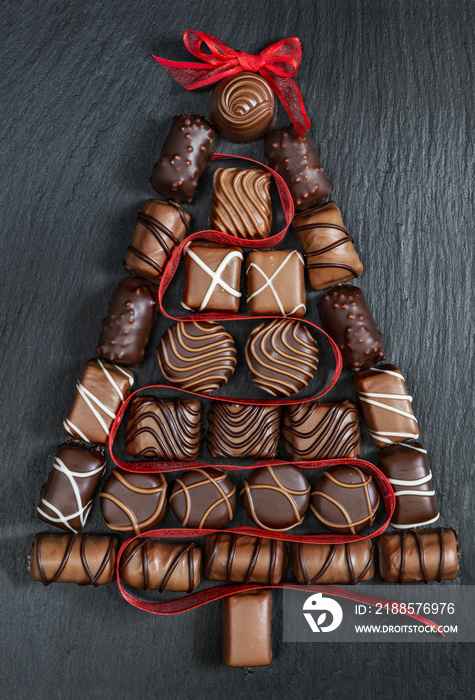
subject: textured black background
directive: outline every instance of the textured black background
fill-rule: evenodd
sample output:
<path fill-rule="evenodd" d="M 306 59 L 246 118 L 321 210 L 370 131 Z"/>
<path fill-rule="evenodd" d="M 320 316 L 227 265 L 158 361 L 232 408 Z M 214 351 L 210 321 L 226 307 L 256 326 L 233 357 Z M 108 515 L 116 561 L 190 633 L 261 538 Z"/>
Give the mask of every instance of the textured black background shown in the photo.
<path fill-rule="evenodd" d="M 93 589 L 56 585 L 46 589 L 29 577 L 25 560 L 35 532 L 44 529 L 35 514 L 38 493 L 51 464 L 55 446 L 63 439 L 61 428 L 82 363 L 92 355 L 109 296 L 123 273 L 121 266 L 139 208 L 153 192 L 147 181 L 174 113 L 207 111 L 208 91 L 188 93 L 170 79 L 149 54 L 188 60 L 180 38 L 188 27 L 213 33 L 235 48 L 255 52 L 288 34 L 301 37 L 305 54 L 298 78 L 312 123 L 311 134 L 366 268 L 361 282 L 385 339 L 388 358 L 399 365 L 406 377 L 437 486 L 441 523 L 458 529 L 463 555 L 460 582 L 473 583 L 473 441 L 473 305 L 474 51 L 475 7 L 473 2 L 320 0 L 316 2 L 211 1 L 55 2 L 3 0 L 0 19 L 2 183 L 1 187 L 3 394 L 1 405 L 2 451 L 2 633 L 0 689 L 4 698 L 243 698 L 252 697 L 459 698 L 472 696 L 473 647 L 458 645 L 284 645 L 280 637 L 280 594 L 274 594 L 274 661 L 268 669 L 230 670 L 220 662 L 220 604 L 164 619 L 135 610 L 121 599 L 115 586 Z M 197 226 L 204 224 L 209 201 L 209 178 L 191 210 Z M 240 147 L 221 143 L 221 149 L 263 158 L 262 143 Z M 138 382 L 158 378 L 152 350 Z M 86 532 L 104 530 L 96 505 Z M 348 393 L 347 377 L 335 395 Z M 156 338 L 165 327 L 159 320 Z"/>

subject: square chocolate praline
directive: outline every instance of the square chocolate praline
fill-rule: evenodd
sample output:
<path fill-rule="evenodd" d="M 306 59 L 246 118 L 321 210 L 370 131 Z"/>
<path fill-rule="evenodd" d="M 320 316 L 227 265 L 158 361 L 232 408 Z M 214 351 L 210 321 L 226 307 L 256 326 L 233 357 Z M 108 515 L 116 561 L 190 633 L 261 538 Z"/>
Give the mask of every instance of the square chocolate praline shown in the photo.
<path fill-rule="evenodd" d="M 240 289 L 241 271 L 243 256 L 241 249 L 237 247 L 224 247 L 208 242 L 200 242 L 196 241 L 186 246 L 184 259 L 185 267 L 185 279 L 182 305 L 188 309 L 200 312 L 225 312 L 236 313 L 239 308 L 241 294 Z"/>
<path fill-rule="evenodd" d="M 271 629 L 272 607 L 272 593 L 270 589 L 241 592 L 223 599 L 223 622 L 222 631 L 223 635 L 222 654 L 223 663 L 231 667 L 243 668 L 269 665 L 272 660 Z"/>
<path fill-rule="evenodd" d="M 302 256 L 297 250 L 252 250 L 246 257 L 247 299 L 250 315 L 256 315 L 293 316 L 302 317 L 306 314 L 306 299 L 304 275 L 304 261 Z"/>
<path fill-rule="evenodd" d="M 190 461 L 197 458 L 200 450 L 202 433 L 201 414 L 201 403 L 195 399 L 177 399 L 167 400 L 149 396 L 134 397 L 130 404 L 130 413 L 126 426 L 125 444 L 127 453 L 132 456 L 143 457 L 153 457 L 159 460 L 174 461 Z"/>
<path fill-rule="evenodd" d="M 264 406 L 250 405 L 213 401 L 208 414 L 208 432 L 206 438 L 208 449 L 212 457 L 264 459 L 276 457 L 279 443 L 281 410 L 279 406 L 268 405 Z"/>

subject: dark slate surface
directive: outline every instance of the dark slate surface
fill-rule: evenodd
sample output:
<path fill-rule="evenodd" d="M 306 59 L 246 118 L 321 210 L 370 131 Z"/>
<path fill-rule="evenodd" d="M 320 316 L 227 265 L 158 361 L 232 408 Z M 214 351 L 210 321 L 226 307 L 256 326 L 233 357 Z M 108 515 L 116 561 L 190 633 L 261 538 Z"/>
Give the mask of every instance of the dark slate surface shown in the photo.
<path fill-rule="evenodd" d="M 147 181 L 173 114 L 206 111 L 208 91 L 188 93 L 172 81 L 150 57 L 150 53 L 187 60 L 180 36 L 189 27 L 213 33 L 234 47 L 254 52 L 288 34 L 303 40 L 304 60 L 298 78 L 313 125 L 311 133 L 366 268 L 361 282 L 385 339 L 388 358 L 403 369 L 420 423 L 422 441 L 428 449 L 443 523 L 459 531 L 463 556 L 459 583 L 473 583 L 472 472 L 473 262 L 474 4 L 469 1 L 401 1 L 233 2 L 118 1 L 77 3 L 10 0 L 2 4 L 0 33 L 2 108 L 0 124 L 3 180 L 0 191 L 3 238 L 2 281 L 3 400 L 0 407 L 3 444 L 2 602 L 1 695 L 6 698 L 217 698 L 290 697 L 359 698 L 470 698 L 473 650 L 463 645 L 331 645 L 315 647 L 282 644 L 280 594 L 274 595 L 274 661 L 268 669 L 230 670 L 220 663 L 220 609 L 218 603 L 174 618 L 160 618 L 133 609 L 121 599 L 115 585 L 96 590 L 57 585 L 46 589 L 31 580 L 25 561 L 35 532 L 44 529 L 34 513 L 40 486 L 46 478 L 80 367 L 92 355 L 109 296 L 123 273 L 121 265 L 139 207 L 153 193 Z M 209 198 L 209 178 L 191 209 L 197 226 L 205 223 Z M 263 158 L 262 143 L 243 147 L 221 143 L 221 149 Z M 158 376 L 152 349 L 140 375 L 140 383 Z M 96 504 L 86 532 L 104 530 Z M 333 396 L 349 394 L 351 381 L 345 375 Z M 155 340 L 166 325 L 158 321 Z"/>

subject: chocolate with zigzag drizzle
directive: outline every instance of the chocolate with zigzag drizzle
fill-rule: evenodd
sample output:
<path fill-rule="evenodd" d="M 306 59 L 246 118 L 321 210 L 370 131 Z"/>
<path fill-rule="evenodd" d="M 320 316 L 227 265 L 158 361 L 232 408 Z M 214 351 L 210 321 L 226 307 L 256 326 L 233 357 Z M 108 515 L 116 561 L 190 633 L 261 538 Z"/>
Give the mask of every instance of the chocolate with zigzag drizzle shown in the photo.
<path fill-rule="evenodd" d="M 361 436 L 360 429 L 360 418 L 358 410 L 355 404 L 349 401 L 327 404 L 315 401 L 286 407 L 283 422 L 282 437 L 288 457 L 293 461 L 341 458 L 354 458 L 359 456 Z"/>
<path fill-rule="evenodd" d="M 188 461 L 196 459 L 200 449 L 202 429 L 201 420 L 201 404 L 195 399 L 178 399 L 166 400 L 148 396 L 138 396 L 133 398 L 130 404 L 130 413 L 126 427 L 125 444 L 127 453 L 132 456 L 145 457 L 153 457 L 159 460 L 178 461 Z"/>
<path fill-rule="evenodd" d="M 330 544 L 292 543 L 291 550 L 293 573 L 296 580 L 299 584 L 309 585 L 322 584 L 354 584 L 372 579 L 375 574 L 374 551 L 374 543 L 370 540 L 361 540 L 361 541 L 342 544 Z"/>
<path fill-rule="evenodd" d="M 169 500 L 174 515 L 182 523 L 183 527 L 196 528 L 219 528 L 232 519 L 235 503 L 235 496 L 236 488 L 223 470 L 212 467 L 206 467 L 187 470 L 178 475 L 173 483 Z"/>
<path fill-rule="evenodd" d="M 296 232 L 305 255 L 306 265 L 311 286 L 316 290 L 326 289 L 340 283 L 348 282 L 362 274 L 363 266 L 353 246 L 353 239 L 344 227 L 340 211 L 335 202 L 331 201 L 299 214 L 293 220 L 293 227 Z"/>
<path fill-rule="evenodd" d="M 146 590 L 150 589 L 164 591 L 186 592 L 190 593 L 199 585 L 201 573 L 201 563 L 202 553 L 200 548 L 195 544 L 175 544 L 144 538 L 132 542 L 124 549 L 120 564 L 120 575 L 124 583 L 134 587 Z"/>
<path fill-rule="evenodd" d="M 137 217 L 137 222 L 124 264 L 125 268 L 129 274 L 146 279 L 157 285 L 159 284 L 165 268 L 175 249 L 184 238 L 189 228 L 190 216 L 181 205 L 168 201 L 150 199 L 145 202 L 142 210 Z"/>
<path fill-rule="evenodd" d="M 212 580 L 249 584 L 251 583 L 276 584 L 280 583 L 288 564 L 288 551 L 283 541 L 233 534 L 222 532 L 207 537 L 205 549 L 205 565 L 204 574 L 207 579 Z"/>
<path fill-rule="evenodd" d="M 267 459 L 276 457 L 280 432 L 280 420 L 281 410 L 279 406 L 270 406 L 244 405 L 213 401 L 208 414 L 208 431 L 206 439 L 209 452 L 214 457 Z"/>
<path fill-rule="evenodd" d="M 56 582 L 61 583 L 75 583 L 79 585 L 91 585 L 96 586 L 109 583 L 115 580 L 115 567 L 118 544 L 116 537 L 82 534 L 40 534 L 35 537 L 33 547 L 29 556 L 29 568 L 35 580 L 39 581 L 46 585 Z"/>
<path fill-rule="evenodd" d="M 110 475 L 104 485 L 100 494 L 100 506 L 107 528 L 123 533 L 138 534 L 155 528 L 165 515 L 167 504 L 167 484 L 163 473 L 138 473 L 128 472 L 121 469 L 115 469 Z"/>
<path fill-rule="evenodd" d="M 458 538 L 456 532 L 451 528 L 435 528 L 433 529 L 407 530 L 396 532 L 385 533 L 378 538 L 378 546 L 380 575 L 382 580 L 389 583 L 408 583 L 450 580 L 455 578 L 458 570 L 459 561 Z"/>

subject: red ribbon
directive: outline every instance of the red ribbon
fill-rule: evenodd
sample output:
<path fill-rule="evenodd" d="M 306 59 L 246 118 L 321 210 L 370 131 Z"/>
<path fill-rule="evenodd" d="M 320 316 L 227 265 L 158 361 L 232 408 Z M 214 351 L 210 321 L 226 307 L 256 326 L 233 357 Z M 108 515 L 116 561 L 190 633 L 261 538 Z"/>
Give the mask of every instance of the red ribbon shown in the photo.
<path fill-rule="evenodd" d="M 302 56 L 301 41 L 296 37 L 289 37 L 269 46 L 258 54 L 249 54 L 242 51 L 232 49 L 212 35 L 188 29 L 183 36 L 184 44 L 190 53 L 199 58 L 201 62 L 179 62 L 153 56 L 167 71 L 171 77 L 187 89 L 191 90 L 209 85 L 226 77 L 245 71 L 260 73 L 269 83 L 281 101 L 301 137 L 303 137 L 310 127 L 310 122 L 306 112 L 300 91 L 293 77 L 299 68 Z M 211 53 L 202 51 L 201 47 L 204 42 Z"/>

